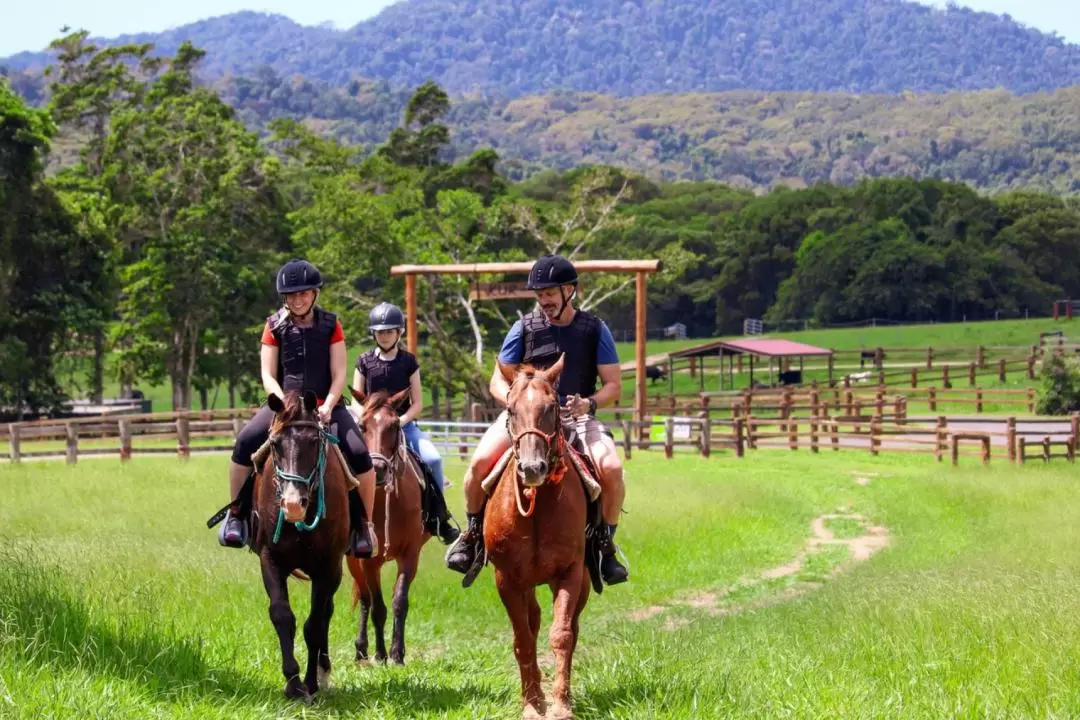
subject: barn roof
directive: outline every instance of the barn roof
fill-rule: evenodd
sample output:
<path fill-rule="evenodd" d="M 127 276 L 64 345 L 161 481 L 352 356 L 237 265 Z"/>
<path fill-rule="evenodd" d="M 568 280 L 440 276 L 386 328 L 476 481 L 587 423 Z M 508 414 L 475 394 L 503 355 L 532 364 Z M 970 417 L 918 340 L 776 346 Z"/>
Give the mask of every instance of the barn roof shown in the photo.
<path fill-rule="evenodd" d="M 784 339 L 744 339 L 742 340 L 715 341 L 674 352 L 669 355 L 673 358 L 700 357 L 702 356 L 747 354 L 764 357 L 796 357 L 833 355 L 832 350 Z"/>

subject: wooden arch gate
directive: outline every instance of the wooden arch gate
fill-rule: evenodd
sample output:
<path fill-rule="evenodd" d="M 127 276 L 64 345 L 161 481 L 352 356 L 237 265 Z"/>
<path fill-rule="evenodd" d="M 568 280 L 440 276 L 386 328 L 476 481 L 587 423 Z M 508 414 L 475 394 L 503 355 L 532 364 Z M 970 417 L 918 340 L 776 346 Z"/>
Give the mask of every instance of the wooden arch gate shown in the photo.
<path fill-rule="evenodd" d="M 647 302 L 647 276 L 660 270 L 663 266 L 660 260 L 586 260 L 573 263 L 579 273 L 632 273 L 636 275 L 635 324 L 636 377 L 635 382 L 635 419 L 642 422 L 647 416 L 646 376 Z M 406 336 L 409 349 L 415 353 L 418 345 L 416 275 L 460 275 L 475 276 L 491 274 L 528 274 L 533 262 L 495 262 L 486 263 L 435 265 L 398 265 L 391 268 L 391 276 L 405 276 L 406 316 Z"/>

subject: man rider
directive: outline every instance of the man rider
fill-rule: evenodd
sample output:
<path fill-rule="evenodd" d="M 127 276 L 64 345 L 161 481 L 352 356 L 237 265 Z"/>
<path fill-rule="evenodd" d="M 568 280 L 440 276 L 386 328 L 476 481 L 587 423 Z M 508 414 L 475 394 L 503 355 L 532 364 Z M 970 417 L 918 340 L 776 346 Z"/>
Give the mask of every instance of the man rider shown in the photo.
<path fill-rule="evenodd" d="M 573 307 L 579 277 L 572 263 L 560 255 L 546 255 L 538 260 L 531 269 L 527 287 L 536 294 L 540 309 L 524 316 L 508 332 L 499 355 L 499 363 L 512 368 L 526 363 L 543 370 L 554 364 L 565 353 L 564 368 L 556 384 L 556 390 L 565 411 L 574 418 L 585 416 L 584 441 L 596 465 L 602 490 L 600 497 L 607 537 L 602 539 L 601 575 L 606 585 L 617 584 L 628 580 L 628 571 L 617 559 L 613 540 L 625 493 L 622 464 L 612 438 L 595 414 L 597 408 L 617 403 L 621 395 L 621 372 L 613 338 L 606 324 L 593 314 Z M 465 574 L 463 585 L 469 587 L 482 567 L 475 562 L 483 544 L 483 516 L 486 498 L 480 483 L 512 443 L 507 427 L 505 409 L 486 432 L 477 447 L 464 480 L 468 528 L 447 553 L 446 561 L 449 568 Z M 496 401 L 505 406 L 510 386 L 497 366 L 488 387 Z M 602 387 L 595 389 L 598 377 Z"/>

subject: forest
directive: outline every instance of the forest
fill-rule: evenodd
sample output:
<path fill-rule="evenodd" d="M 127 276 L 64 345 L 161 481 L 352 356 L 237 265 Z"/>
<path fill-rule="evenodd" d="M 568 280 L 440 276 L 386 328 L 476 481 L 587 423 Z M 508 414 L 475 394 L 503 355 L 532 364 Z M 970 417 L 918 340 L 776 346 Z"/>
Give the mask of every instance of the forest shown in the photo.
<path fill-rule="evenodd" d="M 0 81 L 0 405 L 38 410 L 56 407 L 72 389 L 58 378 L 76 357 L 85 369 L 74 391 L 100 397 L 107 370 L 128 390 L 139 382 L 171 381 L 175 407 L 198 407 L 208 388 L 226 384 L 232 404 L 257 399 L 258 330 L 280 300 L 273 293 L 274 271 L 289 257 L 307 256 L 329 279 L 321 302 L 341 315 L 353 343 L 364 337 L 367 310 L 382 299 L 402 302 L 402 282 L 388 275 L 391 264 L 530 259 L 552 250 L 577 258 L 661 258 L 665 268 L 649 287 L 652 327 L 683 321 L 694 336 L 739 332 L 745 317 L 808 325 L 840 323 L 874 317 L 900 321 L 942 321 L 1045 314 L 1053 300 L 1080 291 L 1080 210 L 1073 200 L 1035 190 L 1009 190 L 987 196 L 966 184 L 928 178 L 888 177 L 759 192 L 709 181 L 660 182 L 629 170 L 600 164 L 540 172 L 520 181 L 500 173 L 498 150 L 484 146 L 466 155 L 453 151 L 451 96 L 433 81 L 415 87 L 392 129 L 366 147 L 341 142 L 287 116 L 267 122 L 265 142 L 215 87 L 198 82 L 196 72 L 206 53 L 189 43 L 163 61 L 147 43 L 97 48 L 81 31 L 58 39 L 46 105 L 38 108 Z M 477 301 L 467 278 L 420 279 L 421 359 L 429 386 L 484 397 L 484 358 L 527 303 Z M 580 299 L 618 331 L 632 328 L 632 289 L 618 277 L 589 278 Z M 47 172 L 51 152 L 62 137 L 73 159 Z"/>

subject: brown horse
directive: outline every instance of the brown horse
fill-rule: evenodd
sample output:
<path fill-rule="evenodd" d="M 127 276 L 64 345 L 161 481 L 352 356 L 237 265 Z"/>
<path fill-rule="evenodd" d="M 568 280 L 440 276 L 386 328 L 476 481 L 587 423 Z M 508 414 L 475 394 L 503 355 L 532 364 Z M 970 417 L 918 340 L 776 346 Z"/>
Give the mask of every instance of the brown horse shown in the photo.
<path fill-rule="evenodd" d="M 354 579 L 353 602 L 362 604 L 356 646 L 357 662 L 368 659 L 368 624 L 369 612 L 375 628 L 375 661 L 385 662 L 387 658 L 385 638 L 386 607 L 381 592 L 381 571 L 384 564 L 396 560 L 397 574 L 392 601 L 394 617 L 390 657 L 395 664 L 403 664 L 405 653 L 405 625 L 409 604 L 409 590 L 418 569 L 420 550 L 430 537 L 422 522 L 422 497 L 420 479 L 408 453 L 397 409 L 410 393 L 407 389 L 391 397 L 382 390 L 365 399 L 362 394 L 354 390 L 354 397 L 364 402 L 357 419 L 375 468 L 377 482 L 373 523 L 375 527 L 374 554 L 370 559 L 347 558 L 347 564 Z"/>
<path fill-rule="evenodd" d="M 317 399 L 314 393 L 288 393 L 283 400 L 270 394 L 267 405 L 277 413 L 267 441 L 268 457 L 257 475 L 254 488 L 253 549 L 259 555 L 265 589 L 270 599 L 269 615 L 279 637 L 286 696 L 308 702 L 329 679 L 331 669 L 328 636 L 334 597 L 342 578 L 342 562 L 349 543 L 348 480 L 340 454 L 329 444 L 336 441 L 326 434 L 316 415 Z M 302 630 L 308 651 L 307 669 L 302 683 L 293 649 L 297 622 L 289 602 L 287 579 L 292 574 L 311 581 L 311 610 Z M 255 455 L 267 457 L 263 450 Z"/>
<path fill-rule="evenodd" d="M 577 643 L 580 617 L 588 599 L 590 586 L 585 564 L 587 497 L 582 482 L 569 458 L 560 421 L 558 397 L 552 385 L 563 369 L 563 357 L 545 372 L 523 365 L 516 373 L 500 364 L 500 370 L 510 384 L 507 426 L 512 438 L 511 456 L 501 470 L 487 505 L 484 540 L 488 560 L 495 566 L 495 583 L 511 622 L 514 635 L 514 651 L 520 670 L 525 718 L 543 717 L 546 706 L 537 659 L 537 640 L 540 623 L 540 609 L 534 588 L 546 583 L 553 592 L 554 612 L 549 638 L 556 659 L 552 714 L 553 718 L 572 718 L 570 687 L 572 656 Z"/>

